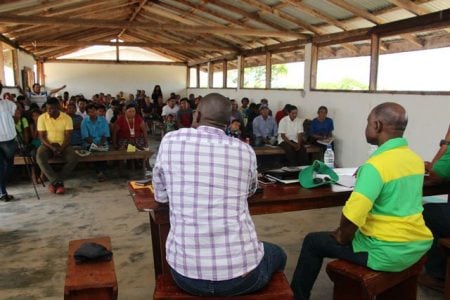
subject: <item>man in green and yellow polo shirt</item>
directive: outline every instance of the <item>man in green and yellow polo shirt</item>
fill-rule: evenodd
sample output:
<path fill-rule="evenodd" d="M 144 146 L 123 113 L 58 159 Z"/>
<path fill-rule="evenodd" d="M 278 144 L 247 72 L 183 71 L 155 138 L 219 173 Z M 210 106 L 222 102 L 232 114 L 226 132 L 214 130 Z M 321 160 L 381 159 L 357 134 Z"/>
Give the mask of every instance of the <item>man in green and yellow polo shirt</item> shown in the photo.
<path fill-rule="evenodd" d="M 425 224 L 422 214 L 422 190 L 424 174 L 424 161 L 409 148 L 406 140 L 402 137 L 407 124 L 407 115 L 403 107 L 395 103 L 383 103 L 374 108 L 369 115 L 365 134 L 368 143 L 379 146 L 366 163 L 361 166 L 358 172 L 355 188 L 343 209 L 339 228 L 333 232 L 320 232 L 308 234 L 305 238 L 291 285 L 296 299 L 309 299 L 311 290 L 321 268 L 323 258 L 327 257 L 344 259 L 375 270 L 395 272 L 404 270 L 416 262 L 425 254 L 432 244 L 432 234 Z"/>
<path fill-rule="evenodd" d="M 63 180 L 74 168 L 78 161 L 78 157 L 70 145 L 70 139 L 73 128 L 72 118 L 59 110 L 59 102 L 57 98 L 50 98 L 46 104 L 47 112 L 39 116 L 37 126 L 38 133 L 42 144 L 40 146 L 37 151 L 36 160 L 40 168 L 45 175 L 49 179 L 50 183 L 48 187 L 50 192 L 60 194 L 64 194 L 65 190 Z M 55 172 L 49 162 L 49 158 L 55 156 L 64 157 L 65 163 L 60 173 Z"/>
<path fill-rule="evenodd" d="M 438 244 L 438 240 L 442 238 L 450 238 L 450 193 L 446 203 L 431 203 L 425 204 L 423 213 L 426 224 L 432 232 L 434 237 L 433 244 L 427 255 L 427 261 L 425 267 L 426 272 L 419 277 L 419 284 L 442 292 L 444 290 L 446 270 L 446 259 Z M 430 176 L 435 179 L 446 180 L 450 180 L 450 126 L 449 126 L 445 139 L 440 141 L 439 150 L 431 162 L 426 162 L 425 167 Z"/>

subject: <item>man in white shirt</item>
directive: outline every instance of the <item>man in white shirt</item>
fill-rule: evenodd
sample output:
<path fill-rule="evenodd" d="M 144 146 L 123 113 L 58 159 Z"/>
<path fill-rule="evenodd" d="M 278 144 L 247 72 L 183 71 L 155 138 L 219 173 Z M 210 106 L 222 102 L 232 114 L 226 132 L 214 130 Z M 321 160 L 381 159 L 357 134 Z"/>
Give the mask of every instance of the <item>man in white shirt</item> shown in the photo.
<path fill-rule="evenodd" d="M 163 107 L 161 116 L 162 116 L 164 120 L 165 120 L 168 115 L 171 115 L 176 116 L 179 109 L 179 107 L 176 103 L 176 99 L 174 98 L 169 98 L 171 99 L 167 100 L 167 104 Z"/>
<path fill-rule="evenodd" d="M 298 111 L 296 106 L 291 105 L 287 110 L 288 111 L 288 115 L 282 118 L 279 124 L 278 131 L 278 142 L 279 146 L 285 150 L 288 163 L 288 166 L 299 166 L 308 164 L 308 159 L 306 151 L 302 143 L 303 133 L 303 120 L 297 117 Z"/>
<path fill-rule="evenodd" d="M 11 173 L 14 162 L 14 157 L 16 146 L 15 138 L 16 134 L 15 123 L 13 117 L 16 110 L 16 105 L 14 102 L 0 98 L 0 200 L 6 202 L 11 200 L 14 198 L 6 192 L 6 181 Z M 0 94 L 1 94 L 3 86 L 0 81 Z"/>
<path fill-rule="evenodd" d="M 42 104 L 46 103 L 47 99 L 48 96 L 52 96 L 54 94 L 58 92 L 66 87 L 66 85 L 63 85 L 62 87 L 48 91 L 42 90 L 40 84 L 36 83 L 34 83 L 32 87 L 32 91 L 26 94 L 28 99 L 31 103 L 36 103 L 40 106 L 42 106 Z"/>

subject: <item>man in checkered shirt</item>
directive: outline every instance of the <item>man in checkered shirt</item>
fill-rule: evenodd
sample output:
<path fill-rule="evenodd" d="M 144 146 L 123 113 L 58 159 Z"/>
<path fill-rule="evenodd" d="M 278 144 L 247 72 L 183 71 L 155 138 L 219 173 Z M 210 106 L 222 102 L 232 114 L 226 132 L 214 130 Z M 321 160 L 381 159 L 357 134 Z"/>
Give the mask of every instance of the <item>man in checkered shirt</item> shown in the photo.
<path fill-rule="evenodd" d="M 203 97 L 194 115 L 193 128 L 184 128 L 167 134 L 161 143 L 153 173 L 153 181 L 156 202 L 169 203 L 171 226 L 166 245 L 166 256 L 174 279 L 178 286 L 189 293 L 201 296 L 228 296 L 252 293 L 264 287 L 269 282 L 274 271 L 283 271 L 286 261 L 286 255 L 281 248 L 273 244 L 259 241 L 248 208 L 247 198 L 255 192 L 257 185 L 256 156 L 252 148 L 238 139 L 226 136 L 224 131 L 231 116 L 231 102 L 221 95 L 214 93 Z"/>

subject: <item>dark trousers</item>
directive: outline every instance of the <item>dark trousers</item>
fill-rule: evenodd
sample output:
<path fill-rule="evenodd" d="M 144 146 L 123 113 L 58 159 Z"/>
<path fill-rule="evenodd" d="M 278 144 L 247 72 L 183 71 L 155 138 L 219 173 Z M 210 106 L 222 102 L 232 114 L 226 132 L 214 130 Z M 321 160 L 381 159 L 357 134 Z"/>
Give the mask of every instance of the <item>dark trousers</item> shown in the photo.
<path fill-rule="evenodd" d="M 446 259 L 445 257 L 439 248 L 438 241 L 441 238 L 446 238 L 450 237 L 450 203 L 430 203 L 424 205 L 424 209 L 423 214 L 426 225 L 433 232 L 434 240 L 431 248 L 427 254 L 427 261 L 425 266 L 427 274 L 433 277 L 441 280 L 445 280 L 446 264 Z"/>
<path fill-rule="evenodd" d="M 366 267 L 368 256 L 367 252 L 354 253 L 351 244 L 345 245 L 338 244 L 330 232 L 316 232 L 314 233 L 310 233 L 305 237 L 295 271 L 292 278 L 291 287 L 294 293 L 294 299 L 309 299 L 312 288 L 321 268 L 324 257 L 343 259 Z"/>
<path fill-rule="evenodd" d="M 0 142 L 0 196 L 7 194 L 6 188 L 6 184 L 7 180 L 11 174 L 14 161 L 14 156 L 16 148 L 16 144 L 15 139 L 8 141 Z"/>
<path fill-rule="evenodd" d="M 43 144 L 38 148 L 36 156 L 36 160 L 41 170 L 46 176 L 49 180 L 51 184 L 55 184 L 57 182 L 62 182 L 74 169 L 78 162 L 78 155 L 76 154 L 71 146 L 67 146 L 62 153 L 62 156 L 65 161 L 65 163 L 60 173 L 56 173 L 53 168 L 49 163 L 49 158 L 53 157 L 53 151 Z"/>
<path fill-rule="evenodd" d="M 217 281 L 194 279 L 185 277 L 171 269 L 173 279 L 180 288 L 191 294 L 199 296 L 232 296 L 252 293 L 262 289 L 270 280 L 274 272 L 279 271 L 283 271 L 285 266 L 287 257 L 284 251 L 278 246 L 274 244 L 263 242 L 264 246 L 264 255 L 259 265 L 253 270 L 244 276 L 237 277 L 229 280 Z"/>
<path fill-rule="evenodd" d="M 282 142 L 279 146 L 283 148 L 286 153 L 287 163 L 288 166 L 298 166 L 307 165 L 308 163 L 308 156 L 305 147 L 301 146 L 299 150 L 295 150 L 294 147 L 289 144 L 285 142 Z"/>

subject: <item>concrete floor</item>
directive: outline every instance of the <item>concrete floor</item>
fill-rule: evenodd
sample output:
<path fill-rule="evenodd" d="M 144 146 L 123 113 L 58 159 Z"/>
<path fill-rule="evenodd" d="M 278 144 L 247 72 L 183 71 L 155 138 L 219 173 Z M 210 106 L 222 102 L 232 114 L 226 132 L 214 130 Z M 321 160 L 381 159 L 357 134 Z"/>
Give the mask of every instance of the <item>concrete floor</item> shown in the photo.
<path fill-rule="evenodd" d="M 68 244 L 70 240 L 106 235 L 111 237 L 117 278 L 119 287 L 119 299 L 151 299 L 154 287 L 153 264 L 148 215 L 137 211 L 132 202 L 124 179 L 113 178 L 98 184 L 93 173 L 87 170 L 78 170 L 71 179 L 66 182 L 67 192 L 62 196 L 51 194 L 41 186 L 37 187 L 42 200 L 36 200 L 31 184 L 26 181 L 21 181 L 9 187 L 9 192 L 21 200 L 7 203 L 0 202 L 0 299 L 63 299 L 63 292 Z M 338 224 L 341 208 L 328 208 L 328 209 L 255 216 L 254 221 L 260 238 L 280 245 L 284 248 L 288 256 L 286 275 L 290 279 L 295 267 L 303 237 L 311 231 L 333 230 Z M 322 269 L 313 291 L 312 299 L 332 299 L 332 283 Z M 442 294 L 419 287 L 419 299 L 443 299 Z"/>

